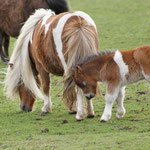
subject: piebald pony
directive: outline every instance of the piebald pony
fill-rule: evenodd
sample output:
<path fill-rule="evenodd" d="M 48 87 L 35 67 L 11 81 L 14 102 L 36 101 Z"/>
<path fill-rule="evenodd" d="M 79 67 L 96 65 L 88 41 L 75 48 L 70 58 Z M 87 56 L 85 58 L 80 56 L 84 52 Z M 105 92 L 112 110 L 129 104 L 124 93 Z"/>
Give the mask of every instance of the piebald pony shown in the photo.
<path fill-rule="evenodd" d="M 95 96 L 96 92 L 97 84 L 98 81 L 103 82 L 106 84 L 105 105 L 104 113 L 103 114 L 100 120 L 103 121 L 107 121 L 111 118 L 111 114 L 113 103 L 116 99 L 117 103 L 117 112 L 116 117 L 118 118 L 122 118 L 125 114 L 125 109 L 123 105 L 125 92 L 125 86 L 129 84 L 134 83 L 140 80 L 144 79 L 148 81 L 150 84 L 150 45 L 145 45 L 147 46 L 142 46 L 131 50 L 125 51 L 119 51 L 117 50 L 116 52 L 108 51 L 101 52 L 100 51 L 99 56 L 91 56 L 87 58 L 85 58 L 78 64 L 73 73 L 73 77 L 75 82 L 82 90 L 86 98 L 90 100 L 91 99 Z"/>
<path fill-rule="evenodd" d="M 15 46 L 12 56 L 11 56 L 5 82 L 5 87 L 7 92 L 7 96 L 11 98 L 19 94 L 21 101 L 21 109 L 31 111 L 36 97 L 38 97 L 44 100 L 44 105 L 41 111 L 45 113 L 52 111 L 52 105 L 50 93 L 50 80 L 49 73 L 59 76 L 63 76 L 64 83 L 63 94 L 63 98 L 68 109 L 72 112 L 76 111 L 75 108 L 77 103 L 77 110 L 76 119 L 80 120 L 84 119 L 83 101 L 84 97 L 81 90 L 79 88 L 75 88 L 75 85 L 71 76 L 72 68 L 79 60 L 85 56 L 88 56 L 92 54 L 97 54 L 98 49 L 99 45 L 98 42 L 98 38 L 96 26 L 94 22 L 89 15 L 85 13 L 80 11 L 68 12 L 56 15 L 50 10 L 39 9 L 34 13 L 25 23 L 22 29 Z M 94 116 L 93 106 L 91 101 L 88 101 L 88 108 L 87 112 L 89 118 Z M 38 76 L 39 74 L 42 80 L 44 95 L 44 97 L 39 88 L 40 86 L 40 81 Z"/>

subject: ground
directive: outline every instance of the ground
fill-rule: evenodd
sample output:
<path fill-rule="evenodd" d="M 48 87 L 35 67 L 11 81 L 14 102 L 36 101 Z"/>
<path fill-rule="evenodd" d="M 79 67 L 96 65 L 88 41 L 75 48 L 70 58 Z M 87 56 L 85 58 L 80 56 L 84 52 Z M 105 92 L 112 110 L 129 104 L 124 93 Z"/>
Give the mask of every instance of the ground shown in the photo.
<path fill-rule="evenodd" d="M 119 120 L 115 118 L 116 108 L 116 103 L 114 106 L 111 120 L 106 123 L 100 123 L 99 119 L 102 114 L 104 107 L 104 102 L 105 86 L 101 83 L 102 93 L 102 98 L 95 98 L 93 101 L 95 113 L 95 118 L 91 119 L 86 119 L 80 122 L 75 122 L 75 115 L 69 115 L 61 100 L 62 96 L 62 93 L 57 94 L 60 89 L 61 89 L 62 85 L 55 85 L 62 79 L 52 75 L 52 90 L 53 112 L 45 115 L 41 115 L 41 109 L 43 105 L 43 100 L 38 99 L 34 107 L 34 111 L 30 113 L 20 111 L 19 100 L 12 101 L 6 98 L 3 89 L 3 85 L 0 85 L 0 149 L 21 150 L 38 149 L 49 150 L 49 149 L 70 150 L 82 149 L 91 150 L 102 149 L 121 150 L 150 150 L 150 144 L 150 91 L 149 86 L 144 80 L 134 84 L 127 86 L 126 91 L 125 103 L 126 113 L 125 117 L 123 119 Z M 98 29 L 100 45 L 100 50 L 111 49 L 117 49 L 124 50 L 133 48 L 150 43 L 150 5 L 149 0 L 141 0 L 143 1 L 135 0 L 92 0 L 69 0 L 72 10 L 81 10 L 89 14 L 95 21 Z M 15 39 L 11 38 L 10 53 L 13 49 Z M 0 61 L 0 69 L 8 67 L 8 66 Z M 0 74 L 0 80 L 4 80 L 4 75 Z"/>

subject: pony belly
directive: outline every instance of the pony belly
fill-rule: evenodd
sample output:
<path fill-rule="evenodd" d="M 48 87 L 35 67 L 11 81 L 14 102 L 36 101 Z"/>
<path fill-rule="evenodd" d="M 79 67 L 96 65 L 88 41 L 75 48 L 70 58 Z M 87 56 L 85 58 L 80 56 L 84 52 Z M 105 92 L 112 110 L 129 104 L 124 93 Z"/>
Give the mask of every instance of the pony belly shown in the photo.
<path fill-rule="evenodd" d="M 144 77 L 141 72 L 139 73 L 135 73 L 131 75 L 126 74 L 128 75 L 126 75 L 126 80 L 123 80 L 122 84 L 125 85 L 126 85 L 138 82 L 139 81 L 144 79 Z"/>

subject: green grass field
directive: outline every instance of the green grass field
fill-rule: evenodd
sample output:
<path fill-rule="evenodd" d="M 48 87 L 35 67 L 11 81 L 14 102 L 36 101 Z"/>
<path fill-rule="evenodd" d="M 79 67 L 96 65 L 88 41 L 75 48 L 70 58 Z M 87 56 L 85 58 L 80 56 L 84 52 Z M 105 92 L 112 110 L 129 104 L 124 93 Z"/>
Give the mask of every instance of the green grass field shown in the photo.
<path fill-rule="evenodd" d="M 56 97 L 57 92 L 61 89 L 62 85 L 55 86 L 57 82 L 62 79 L 52 75 L 52 90 L 53 112 L 45 115 L 41 115 L 41 109 L 43 105 L 43 101 L 38 99 L 34 106 L 34 111 L 30 113 L 21 111 L 19 100 L 12 101 L 6 98 L 3 90 L 4 86 L 0 85 L 0 149 L 19 150 L 33 150 L 37 149 L 48 150 L 56 150 L 54 149 L 63 150 L 109 150 L 107 149 L 116 150 L 150 150 L 150 99 L 149 86 L 144 80 L 134 84 L 127 86 L 125 101 L 126 114 L 124 118 L 120 120 L 115 119 L 116 109 L 116 103 L 113 108 L 112 119 L 106 123 L 100 123 L 99 119 L 102 114 L 104 107 L 104 99 L 105 87 L 101 84 L 103 97 L 99 98 L 95 98 L 93 101 L 95 113 L 95 118 L 91 119 L 86 119 L 80 122 L 75 122 L 75 115 L 69 115 L 61 100 L 62 96 L 62 92 Z M 98 29 L 100 45 L 100 50 L 107 49 L 121 49 L 119 50 L 131 49 L 141 45 L 150 44 L 150 5 L 149 0 L 73 0 L 69 0 L 72 10 L 81 10 L 89 14 L 95 21 Z M 12 52 L 15 40 L 11 39 L 10 51 Z M 0 61 L 0 69 L 8 67 L 8 66 Z M 4 80 L 4 75 L 0 74 L 0 80 Z M 67 120 L 67 123 L 63 123 L 63 120 Z"/>

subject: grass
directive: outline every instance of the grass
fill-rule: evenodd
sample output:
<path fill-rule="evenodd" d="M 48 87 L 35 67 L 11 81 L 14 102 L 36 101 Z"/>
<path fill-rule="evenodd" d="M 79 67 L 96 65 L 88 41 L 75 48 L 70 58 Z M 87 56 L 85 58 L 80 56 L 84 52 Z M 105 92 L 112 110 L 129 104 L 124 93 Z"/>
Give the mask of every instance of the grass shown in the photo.
<path fill-rule="evenodd" d="M 91 119 L 86 118 L 81 122 L 75 122 L 75 115 L 69 115 L 65 109 L 61 100 L 62 96 L 60 93 L 56 98 L 56 94 L 62 86 L 54 86 L 61 79 L 55 76 L 52 76 L 52 90 L 53 112 L 45 115 L 41 115 L 41 108 L 43 104 L 43 100 L 37 100 L 33 112 L 29 113 L 20 111 L 19 100 L 11 101 L 6 98 L 1 84 L 0 87 L 0 149 L 20 150 L 39 149 L 48 150 L 52 149 L 67 150 L 84 149 L 93 150 L 97 149 L 106 150 L 104 149 L 118 150 L 122 149 L 127 150 L 149 150 L 150 146 L 150 100 L 149 102 L 150 94 L 146 91 L 149 91 L 149 86 L 145 81 L 141 81 L 135 84 L 130 85 L 126 87 L 125 107 L 127 112 L 124 118 L 120 120 L 115 119 L 116 105 L 114 105 L 112 119 L 106 123 L 100 123 L 99 119 L 102 114 L 104 107 L 104 99 L 105 87 L 101 84 L 103 97 L 93 99 L 95 114 L 95 118 Z M 95 21 L 99 32 L 100 50 L 105 49 L 112 49 L 112 48 L 124 50 L 133 48 L 142 45 L 149 44 L 150 38 L 150 5 L 149 0 L 124 0 L 93 0 L 95 1 L 87 0 L 82 1 L 80 0 L 69 0 L 72 10 L 81 10 L 87 12 Z M 15 39 L 11 39 L 10 51 L 12 51 Z M 6 64 L 0 62 L 0 68 L 6 68 Z M 0 78 L 1 80 L 5 77 L 1 74 Z M 63 123 L 63 120 L 67 120 L 67 123 Z"/>

